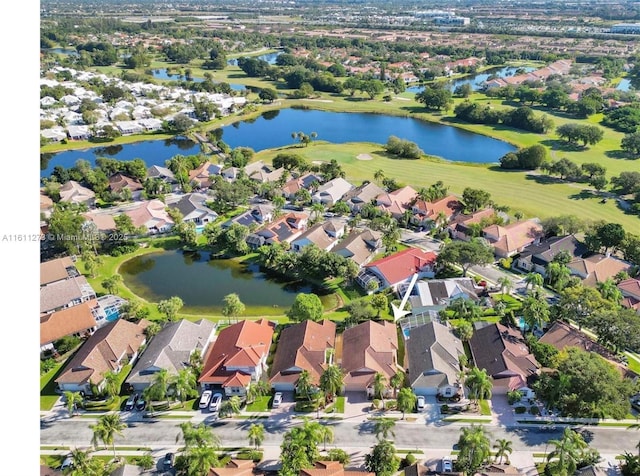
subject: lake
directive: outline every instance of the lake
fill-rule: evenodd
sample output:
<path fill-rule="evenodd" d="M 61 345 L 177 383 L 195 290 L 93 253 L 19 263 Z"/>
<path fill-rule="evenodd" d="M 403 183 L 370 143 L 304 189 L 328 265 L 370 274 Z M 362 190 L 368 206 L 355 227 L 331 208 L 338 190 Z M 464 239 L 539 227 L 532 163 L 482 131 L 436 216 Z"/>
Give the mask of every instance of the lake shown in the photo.
<path fill-rule="evenodd" d="M 159 69 L 152 69 L 152 76 L 157 79 L 179 81 L 186 80 L 181 74 L 177 73 L 169 74 L 166 68 Z M 240 91 L 246 89 L 246 86 L 242 84 L 230 83 L 230 86 L 232 90 Z M 199 83 L 204 81 L 204 78 L 192 76 L 192 82 Z"/>
<path fill-rule="evenodd" d="M 480 163 L 497 163 L 504 154 L 516 150 L 511 144 L 485 136 L 465 131 L 451 126 L 426 122 L 414 118 L 362 113 L 342 113 L 297 109 L 284 109 L 267 112 L 253 120 L 238 122 L 222 128 L 222 140 L 233 148 L 246 145 L 256 151 L 289 145 L 294 143 L 290 133 L 300 131 L 307 133 L 317 132 L 318 139 L 334 143 L 359 142 L 386 143 L 390 134 L 414 142 L 426 153 L 452 161 Z M 96 157 L 111 157 L 119 160 L 144 159 L 147 165 L 164 165 L 165 161 L 177 154 L 192 155 L 200 152 L 200 146 L 184 138 L 178 140 L 143 141 L 138 143 L 63 152 L 53 155 L 47 160 L 41 160 L 41 178 L 50 175 L 55 165 L 61 165 L 66 168 L 71 167 L 79 157 L 94 163 Z"/>
<path fill-rule="evenodd" d="M 230 259 L 212 259 L 209 252 L 186 252 L 175 250 L 149 254 L 135 257 L 121 265 L 119 271 L 126 286 L 137 295 L 151 302 L 157 302 L 178 295 L 184 302 L 183 312 L 221 314 L 224 297 L 231 293 L 237 293 L 247 309 L 244 315 L 249 316 L 282 314 L 291 306 L 298 292 L 316 292 L 324 302 L 328 300 L 328 296 L 322 296 L 319 291 L 299 283 L 282 283 L 269 277 L 258 269 L 257 264 L 246 265 Z"/>
<path fill-rule="evenodd" d="M 457 87 L 466 84 L 470 84 L 473 91 L 481 89 L 485 81 L 487 81 L 491 76 L 504 77 L 514 76 L 519 69 L 526 72 L 530 72 L 537 69 L 533 67 L 503 67 L 501 68 L 495 68 L 487 70 L 481 73 L 470 75 L 462 78 L 447 82 L 448 89 L 453 92 Z M 406 91 L 416 93 L 422 92 L 424 90 L 424 86 L 411 86 L 406 89 Z"/>
<path fill-rule="evenodd" d="M 275 53 L 270 53 L 258 56 L 255 58 L 260 59 L 266 61 L 268 64 L 273 65 L 276 63 L 276 58 L 277 60 L 278 55 L 282 54 L 282 52 L 273 52 Z M 237 59 L 234 58 L 227 61 L 228 65 L 237 65 Z"/>

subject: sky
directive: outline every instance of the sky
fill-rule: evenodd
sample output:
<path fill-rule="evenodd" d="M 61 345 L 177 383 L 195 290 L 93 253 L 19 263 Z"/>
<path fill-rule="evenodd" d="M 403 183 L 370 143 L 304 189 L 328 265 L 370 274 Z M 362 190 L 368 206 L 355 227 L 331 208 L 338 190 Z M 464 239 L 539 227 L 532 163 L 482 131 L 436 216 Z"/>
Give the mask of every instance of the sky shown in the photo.
<path fill-rule="evenodd" d="M 38 196 L 39 178 L 39 96 L 37 89 L 39 74 L 39 2 L 24 1 L 7 4 L 3 7 L 4 26 L 1 30 L 5 71 L 0 80 L 2 84 L 3 113 L 1 117 L 4 142 L 4 149 L 0 160 L 5 164 L 0 176 L 0 192 L 2 196 L 2 221 L 0 225 L 0 262 L 4 272 L 2 287 L 4 327 L 4 341 L 2 347 L 2 373 L 5 387 L 1 393 L 2 422 L 4 430 L 3 447 L 3 471 L 7 474 L 39 474 L 39 326 L 37 317 L 39 313 L 39 246 L 37 241 L 17 241 L 19 236 L 39 234 L 39 200 Z"/>

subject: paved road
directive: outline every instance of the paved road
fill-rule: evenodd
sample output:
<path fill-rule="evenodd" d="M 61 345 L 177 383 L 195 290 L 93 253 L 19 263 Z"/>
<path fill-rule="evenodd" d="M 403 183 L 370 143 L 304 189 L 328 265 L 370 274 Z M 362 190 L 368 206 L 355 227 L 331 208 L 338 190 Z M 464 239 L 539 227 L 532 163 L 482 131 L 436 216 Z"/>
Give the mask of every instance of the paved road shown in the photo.
<path fill-rule="evenodd" d="M 428 425 L 411 422 L 398 422 L 395 427 L 395 444 L 397 448 L 446 449 L 451 450 L 458 439 L 461 427 L 466 425 L 456 423 L 436 425 Z M 155 419 L 132 423 L 123 432 L 124 437 L 116 437 L 116 445 L 143 445 L 157 449 L 174 447 L 181 443 L 179 423 L 188 420 L 162 419 Z M 220 438 L 223 446 L 244 446 L 248 445 L 247 432 L 250 425 L 258 421 L 265 425 L 266 435 L 263 447 L 278 447 L 281 443 L 283 434 L 294 425 L 302 424 L 301 420 L 291 420 L 284 417 L 279 420 L 232 420 L 214 423 L 214 431 Z M 62 419 L 41 425 L 40 436 L 41 445 L 51 446 L 60 445 L 75 447 L 89 447 L 93 432 L 89 427 L 95 420 L 76 417 L 72 419 Z M 537 428 L 515 427 L 509 428 L 487 425 L 487 430 L 491 433 L 492 439 L 506 438 L 512 441 L 514 451 L 545 452 L 548 440 L 561 437 L 562 428 L 558 426 L 555 431 L 542 432 Z M 375 444 L 376 440 L 373 431 L 373 423 L 364 418 L 350 421 L 324 421 L 333 427 L 335 436 L 334 447 L 368 447 Z M 587 436 L 591 446 L 596 448 L 602 453 L 612 453 L 619 454 L 625 451 L 634 452 L 638 438 L 628 430 L 617 428 L 591 427 Z"/>

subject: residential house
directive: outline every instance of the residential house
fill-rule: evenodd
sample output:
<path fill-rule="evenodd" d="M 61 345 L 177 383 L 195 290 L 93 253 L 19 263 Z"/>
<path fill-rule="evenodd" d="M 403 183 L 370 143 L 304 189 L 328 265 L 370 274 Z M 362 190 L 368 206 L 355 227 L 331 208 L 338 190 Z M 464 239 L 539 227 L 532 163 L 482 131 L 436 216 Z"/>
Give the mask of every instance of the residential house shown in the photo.
<path fill-rule="evenodd" d="M 285 169 L 281 167 L 277 169 L 274 169 L 267 165 L 262 161 L 258 161 L 246 165 L 243 170 L 247 177 L 260 183 L 275 182 L 281 178 L 285 172 Z"/>
<path fill-rule="evenodd" d="M 96 298 L 97 297 L 95 292 L 84 276 L 80 275 L 69 279 L 56 281 L 40 287 L 40 314 L 49 313 L 71 307 Z"/>
<path fill-rule="evenodd" d="M 123 213 L 130 217 L 135 228 L 145 228 L 149 234 L 165 233 L 171 230 L 175 223 L 168 212 L 165 203 L 158 199 L 141 201 L 135 208 L 128 209 Z"/>
<path fill-rule="evenodd" d="M 125 193 L 130 193 L 133 200 L 139 200 L 144 187 L 140 182 L 132 178 L 126 176 L 119 172 L 118 172 L 109 177 L 109 190 L 113 193 L 121 196 Z M 124 192 L 124 190 L 129 190 L 129 192 Z"/>
<path fill-rule="evenodd" d="M 482 234 L 492 247 L 497 258 L 507 258 L 523 251 L 526 246 L 539 243 L 544 235 L 543 228 L 538 221 L 529 220 L 503 225 L 494 224 L 487 227 L 482 230 Z"/>
<path fill-rule="evenodd" d="M 493 378 L 493 394 L 505 394 L 509 391 L 516 390 L 527 386 L 530 378 L 539 373 L 540 365 L 529 351 L 521 332 L 517 329 L 497 323 L 475 322 L 474 327 L 474 332 L 469 344 L 474 363 L 478 368 L 486 370 L 488 375 Z"/>
<path fill-rule="evenodd" d="M 330 251 L 338 242 L 337 238 L 330 233 L 336 232 L 330 222 L 322 222 L 314 225 L 291 242 L 291 250 L 297 252 L 301 252 L 306 246 L 313 245 L 317 246 L 320 250 Z M 328 231 L 327 227 L 331 228 Z"/>
<path fill-rule="evenodd" d="M 475 473 L 475 476 L 491 476 L 504 475 L 525 476 L 527 473 L 520 469 L 516 467 L 506 464 L 497 464 L 493 463 L 486 466 Z"/>
<path fill-rule="evenodd" d="M 411 307 L 412 314 L 415 316 L 432 311 L 436 312 L 447 308 L 453 300 L 458 299 L 470 300 L 476 302 L 480 302 L 480 294 L 485 290 L 477 286 L 472 278 L 466 277 L 459 278 L 418 280 L 412 290 L 409 300 Z M 399 294 L 404 296 L 408 283 L 401 285 Z"/>
<path fill-rule="evenodd" d="M 484 222 L 495 219 L 496 213 L 492 208 L 488 208 L 469 214 L 459 214 L 454 217 L 453 218 L 447 228 L 448 232 L 452 239 L 456 239 L 468 241 L 475 236 L 475 229 L 480 226 L 481 227 Z"/>
<path fill-rule="evenodd" d="M 211 342 L 215 340 L 216 324 L 206 319 L 201 319 L 195 322 L 183 320 L 168 323 L 152 339 L 125 381 L 135 391 L 140 392 L 152 384 L 158 372 L 164 369 L 171 376 L 176 376 L 181 370 L 190 368 L 190 358 L 193 353 L 198 351 L 202 357 L 206 354 Z"/>
<path fill-rule="evenodd" d="M 635 309 L 640 315 L 640 279 L 635 278 L 631 278 L 621 281 L 617 286 L 623 296 L 622 305 L 630 309 Z"/>
<path fill-rule="evenodd" d="M 406 366 L 410 385 L 415 394 L 427 396 L 440 395 L 451 397 L 463 392 L 458 379 L 458 375 L 461 370 L 459 356 L 464 354 L 464 348 L 462 342 L 456 337 L 448 326 L 432 321 L 423 325 L 411 328 L 405 340 L 406 356 Z"/>
<path fill-rule="evenodd" d="M 253 476 L 256 465 L 252 460 L 246 460 L 232 459 L 222 468 L 210 468 L 207 476 Z"/>
<path fill-rule="evenodd" d="M 67 128 L 67 134 L 70 140 L 88 140 L 91 136 L 90 129 L 89 131 L 89 126 L 85 125 L 69 125 Z"/>
<path fill-rule="evenodd" d="M 576 258 L 567 264 L 572 274 L 581 278 L 583 285 L 588 286 L 595 287 L 598 283 L 603 282 L 610 278 L 614 278 L 619 272 L 628 272 L 632 267 L 631 263 L 622 260 L 609 255 L 596 254 L 583 258 Z"/>
<path fill-rule="evenodd" d="M 232 325 L 221 330 L 214 344 L 204 358 L 204 366 L 198 381 L 203 389 L 211 389 L 222 390 L 227 396 L 238 395 L 245 395 L 250 382 L 259 380 L 266 369 L 266 361 L 272 340 L 275 324 L 263 319 L 257 321 L 245 320 Z"/>
<path fill-rule="evenodd" d="M 222 224 L 222 228 L 227 228 L 234 223 L 242 225 L 251 228 L 258 227 L 273 220 L 273 206 L 264 204 L 260 205 L 255 205 L 252 209 L 247 211 L 228 220 Z"/>
<path fill-rule="evenodd" d="M 382 238 L 382 232 L 368 229 L 354 229 L 335 246 L 332 251 L 355 262 L 360 267 L 366 265 L 373 257 L 383 249 Z"/>
<path fill-rule="evenodd" d="M 215 176 L 220 175 L 222 171 L 222 167 L 217 164 L 213 164 L 209 161 L 206 161 L 195 169 L 189 172 L 189 181 L 195 188 L 202 189 L 207 189 L 212 185 Z"/>
<path fill-rule="evenodd" d="M 441 199 L 431 202 L 419 199 L 414 202 L 411 208 L 413 215 L 411 219 L 411 223 L 418 226 L 424 226 L 430 228 L 440 225 L 444 225 L 449 223 L 455 215 L 459 213 L 462 209 L 462 203 L 454 195 L 450 195 Z"/>
<path fill-rule="evenodd" d="M 350 209 L 352 214 L 356 214 L 360 212 L 363 206 L 369 203 L 373 203 L 377 197 L 384 194 L 386 191 L 373 182 L 367 182 L 358 187 L 353 189 L 345 194 L 342 199 L 346 202 Z"/>
<path fill-rule="evenodd" d="M 139 134 L 144 132 L 144 128 L 136 121 L 129 120 L 127 121 L 114 121 L 114 125 L 123 136 L 126 135 Z"/>
<path fill-rule="evenodd" d="M 40 263 L 40 286 L 44 286 L 59 281 L 61 281 L 81 276 L 74 262 L 70 257 L 67 256 Z"/>
<path fill-rule="evenodd" d="M 66 336 L 70 336 L 85 337 L 91 335 L 98 327 L 96 320 L 96 315 L 99 307 L 97 300 L 93 299 L 71 307 L 47 314 L 40 315 L 40 352 L 54 349 L 54 342 Z"/>
<path fill-rule="evenodd" d="M 93 212 L 87 212 L 82 215 L 86 220 L 82 228 L 88 232 L 107 233 L 116 230 L 117 226 L 114 219 L 114 215 L 98 211 Z"/>
<path fill-rule="evenodd" d="M 248 235 L 246 242 L 251 248 L 256 249 L 263 245 L 271 245 L 275 243 L 290 243 L 299 236 L 306 230 L 309 216 L 304 213 L 299 213 L 291 212 L 282 216 L 271 223 L 267 224 L 260 229 Z"/>
<path fill-rule="evenodd" d="M 329 207 L 333 205 L 339 200 L 348 192 L 354 188 L 352 184 L 340 177 L 338 177 L 327 182 L 319 187 L 316 193 L 312 195 L 312 199 L 313 203 L 321 203 L 326 206 Z"/>
<path fill-rule="evenodd" d="M 519 255 L 515 261 L 514 266 L 528 272 L 535 272 L 545 276 L 547 265 L 554 260 L 555 256 L 562 252 L 568 252 L 572 259 L 579 258 L 588 252 L 588 248 L 573 235 L 567 235 L 565 236 L 557 236 L 542 240 L 540 243 L 527 246 Z"/>
<path fill-rule="evenodd" d="M 154 118 L 142 118 L 137 121 L 144 129 L 145 131 L 149 132 L 158 131 L 163 128 L 163 124 L 161 120 Z"/>
<path fill-rule="evenodd" d="M 375 473 L 362 470 L 353 469 L 347 470 L 345 469 L 343 464 L 337 461 L 317 461 L 313 468 L 300 469 L 299 476 L 374 476 Z"/>
<path fill-rule="evenodd" d="M 565 322 L 557 320 L 551 326 L 543 335 L 539 340 L 539 342 L 551 345 L 560 351 L 570 347 L 575 347 L 586 352 L 593 352 L 599 355 L 616 367 L 623 376 L 631 378 L 637 377 L 637 375 L 619 362 L 614 353 L 611 352 L 602 345 L 590 338 L 587 334 Z"/>
<path fill-rule="evenodd" d="M 302 371 L 306 370 L 310 376 L 311 385 L 319 385 L 319 380 L 327 365 L 333 363 L 336 334 L 336 326 L 334 322 L 328 320 L 324 320 L 318 323 L 310 320 L 287 327 L 281 331 L 279 342 L 271 369 L 269 382 L 275 391 L 295 391 L 298 379 Z"/>
<path fill-rule="evenodd" d="M 397 359 L 398 341 L 396 324 L 386 321 L 380 323 L 368 320 L 344 331 L 342 335 L 341 367 L 344 373 L 344 391 L 366 392 L 369 397 L 373 395 L 373 382 L 377 373 L 381 373 L 385 378 L 387 383 L 401 369 Z"/>
<path fill-rule="evenodd" d="M 199 226 L 215 221 L 218 218 L 218 214 L 214 211 L 207 207 L 206 202 L 211 199 L 207 195 L 199 193 L 190 193 L 181 197 L 180 200 L 170 205 L 169 208 L 175 208 L 182 214 L 184 222 L 192 222 Z"/>
<path fill-rule="evenodd" d="M 60 196 L 60 201 L 75 204 L 83 204 L 90 208 L 95 207 L 95 193 L 90 189 L 81 185 L 78 182 L 71 180 L 62 185 L 59 190 Z"/>
<path fill-rule="evenodd" d="M 173 173 L 169 168 L 156 165 L 153 165 L 147 169 L 147 178 L 152 179 L 159 179 L 168 184 L 172 192 L 177 192 L 180 188 L 179 184 Z"/>
<path fill-rule="evenodd" d="M 418 195 L 416 190 L 409 186 L 406 186 L 392 192 L 386 192 L 376 197 L 376 204 L 379 209 L 390 214 L 395 220 L 402 220 L 404 214 L 411 211 L 412 206 Z"/>
<path fill-rule="evenodd" d="M 321 177 L 312 173 L 307 173 L 300 176 L 289 180 L 285 183 L 281 189 L 283 195 L 286 199 L 290 200 L 294 198 L 297 192 L 303 189 L 311 190 L 314 184 L 320 184 L 322 181 Z"/>
<path fill-rule="evenodd" d="M 52 199 L 41 189 L 39 194 L 40 198 L 40 214 L 41 218 L 48 219 L 51 215 L 53 211 L 54 207 L 54 203 Z"/>
<path fill-rule="evenodd" d="M 356 280 L 364 289 L 368 289 L 368 283 L 374 280 L 378 282 L 378 290 L 391 288 L 396 291 L 399 285 L 410 280 L 414 274 L 418 273 L 419 277 L 434 277 L 435 273 L 434 269 L 437 256 L 434 252 L 427 252 L 417 248 L 409 248 L 404 250 L 366 264 L 363 269 L 358 275 Z"/>
<path fill-rule="evenodd" d="M 67 391 L 82 392 L 88 395 L 93 395 L 93 385 L 101 391 L 104 381 L 104 377 L 107 372 L 120 372 L 125 365 L 135 362 L 139 350 L 146 342 L 145 329 L 150 322 L 145 320 L 135 323 L 122 319 L 118 319 L 98 329 L 87 340 L 65 366 L 55 381 L 61 392 Z"/>

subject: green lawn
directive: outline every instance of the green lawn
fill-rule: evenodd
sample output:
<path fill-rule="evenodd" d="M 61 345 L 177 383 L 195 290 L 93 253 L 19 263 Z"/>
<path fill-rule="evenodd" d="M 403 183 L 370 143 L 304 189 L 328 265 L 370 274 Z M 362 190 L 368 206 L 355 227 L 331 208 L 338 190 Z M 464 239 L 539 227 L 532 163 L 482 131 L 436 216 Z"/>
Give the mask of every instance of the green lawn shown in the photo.
<path fill-rule="evenodd" d="M 40 407 L 41 411 L 48 411 L 52 409 L 54 405 L 61 396 L 55 392 L 56 387 L 55 378 L 57 378 L 64 365 L 65 361 L 61 360 L 52 370 L 40 376 Z"/>
<path fill-rule="evenodd" d="M 245 411 L 250 412 L 265 412 L 269 411 L 270 405 L 273 396 L 268 396 L 261 396 L 257 397 L 255 401 L 250 404 L 246 405 Z"/>
<path fill-rule="evenodd" d="M 488 400 L 480 400 L 479 402 L 480 414 L 484 416 L 490 416 L 491 414 L 490 404 Z"/>

